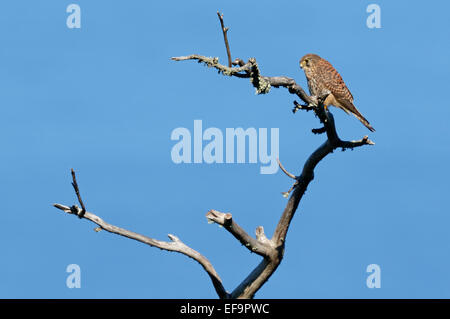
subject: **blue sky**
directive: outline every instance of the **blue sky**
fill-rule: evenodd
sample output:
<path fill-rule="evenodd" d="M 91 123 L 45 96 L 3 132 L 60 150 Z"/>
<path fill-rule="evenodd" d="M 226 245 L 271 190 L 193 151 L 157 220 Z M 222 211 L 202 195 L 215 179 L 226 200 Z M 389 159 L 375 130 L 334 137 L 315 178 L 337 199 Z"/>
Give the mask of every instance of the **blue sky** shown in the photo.
<path fill-rule="evenodd" d="M 310 129 L 319 125 L 312 113 L 291 113 L 293 96 L 283 89 L 274 89 L 267 95 L 257 95 L 247 80 L 225 77 L 193 62 L 172 62 L 169 57 L 194 53 L 218 57 L 226 64 L 226 55 L 216 10 L 224 12 L 233 57 L 256 58 L 264 75 L 290 75 L 306 88 L 305 77 L 297 62 L 305 53 L 317 53 L 337 67 L 355 97 L 355 104 L 377 130 L 372 134 L 353 117 L 332 108 L 341 138 L 357 140 L 368 133 L 377 145 L 344 152 L 337 151 L 321 162 L 292 223 L 287 240 L 285 258 L 275 274 L 257 294 L 257 298 L 450 298 L 449 210 L 447 205 L 449 172 L 448 121 L 450 110 L 447 100 L 450 49 L 448 13 L 450 6 L 447 2 L 373 1 L 354 1 L 344 4 L 334 1 L 196 1 L 192 2 L 132 1 L 17 1 L 0 3 L 0 190 L 1 212 L 0 298 L 217 298 L 208 277 L 199 265 L 182 255 L 169 253 L 105 232 L 94 233 L 92 223 L 66 215 L 51 207 L 52 203 L 73 204 L 77 201 L 71 186 L 70 167 L 75 169 L 87 209 L 111 223 L 162 240 L 171 232 L 209 258 L 220 275 L 227 290 L 232 291 L 260 261 L 260 257 L 249 253 L 223 229 L 207 223 L 204 215 L 210 208 L 232 213 L 236 221 L 250 233 L 261 224 L 270 236 L 287 201 L 279 193 L 287 190 L 292 182 L 281 172 L 270 175 L 259 174 L 260 164 L 175 164 L 171 158 L 171 132 L 180 126 L 193 130 L 194 120 L 202 120 L 203 128 L 279 128 L 280 158 L 287 169 L 298 174 L 306 158 L 325 138 L 310 134 Z M 72 2 L 81 5 L 81 29 L 66 28 L 66 7 Z M 366 287 L 366 266 L 375 263 L 381 266 L 381 289 L 371 289 Z M 81 268 L 81 289 L 66 288 L 66 266 L 77 263 Z M 368 29 L 366 7 L 372 2 L 381 6 L 381 29 Z"/>

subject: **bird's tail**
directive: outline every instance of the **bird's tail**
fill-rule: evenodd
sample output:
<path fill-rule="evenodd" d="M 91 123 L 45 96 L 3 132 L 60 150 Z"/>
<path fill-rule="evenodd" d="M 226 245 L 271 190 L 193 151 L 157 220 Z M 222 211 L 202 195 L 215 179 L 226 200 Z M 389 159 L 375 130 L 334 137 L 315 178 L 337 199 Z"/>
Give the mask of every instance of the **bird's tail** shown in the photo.
<path fill-rule="evenodd" d="M 354 113 L 352 112 L 355 117 L 359 119 L 358 120 L 372 132 L 376 131 L 375 130 L 370 124 L 367 119 L 362 116 L 357 110 L 357 114 L 356 112 Z"/>
<path fill-rule="evenodd" d="M 372 132 L 376 131 L 375 130 L 370 124 L 368 120 L 363 116 L 353 104 L 354 103 L 347 103 L 347 105 L 345 105 L 346 111 L 351 113 L 365 126 Z"/>

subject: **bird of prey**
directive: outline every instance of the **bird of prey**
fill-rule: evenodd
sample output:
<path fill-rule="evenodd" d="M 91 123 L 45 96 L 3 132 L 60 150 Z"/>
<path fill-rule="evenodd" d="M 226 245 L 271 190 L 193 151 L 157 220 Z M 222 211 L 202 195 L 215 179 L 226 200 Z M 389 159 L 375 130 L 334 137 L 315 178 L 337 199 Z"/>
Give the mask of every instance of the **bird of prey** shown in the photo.
<path fill-rule="evenodd" d="M 328 92 L 329 94 L 323 103 L 326 110 L 330 104 L 343 110 L 348 114 L 352 114 L 357 118 L 372 132 L 375 130 L 353 104 L 353 96 L 345 84 L 342 78 L 335 68 L 326 60 L 315 54 L 307 54 L 300 59 L 300 66 L 304 71 L 307 79 L 309 90 L 311 95 L 318 96 Z"/>

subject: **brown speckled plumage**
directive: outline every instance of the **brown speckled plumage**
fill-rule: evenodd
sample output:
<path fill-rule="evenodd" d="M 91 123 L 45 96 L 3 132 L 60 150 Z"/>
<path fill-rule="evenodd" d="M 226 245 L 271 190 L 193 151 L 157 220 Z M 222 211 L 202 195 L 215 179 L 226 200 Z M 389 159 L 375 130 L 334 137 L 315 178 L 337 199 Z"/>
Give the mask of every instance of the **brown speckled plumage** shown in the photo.
<path fill-rule="evenodd" d="M 349 114 L 350 112 L 361 121 L 370 131 L 376 131 L 357 109 L 353 103 L 353 97 L 340 75 L 337 71 L 329 62 L 315 54 L 306 54 L 300 61 L 300 65 L 304 70 L 308 83 L 309 90 L 311 95 L 319 96 L 329 91 L 330 93 L 325 101 L 325 107 L 332 105 L 342 109 Z"/>

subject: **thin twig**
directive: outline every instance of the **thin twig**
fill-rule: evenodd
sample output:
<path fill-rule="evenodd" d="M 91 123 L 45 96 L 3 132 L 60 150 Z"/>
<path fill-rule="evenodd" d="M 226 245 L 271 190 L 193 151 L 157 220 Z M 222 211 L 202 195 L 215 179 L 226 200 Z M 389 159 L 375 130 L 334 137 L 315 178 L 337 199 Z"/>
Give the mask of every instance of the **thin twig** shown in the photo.
<path fill-rule="evenodd" d="M 277 161 L 280 168 L 287 176 L 293 179 L 297 179 L 297 177 L 293 174 L 287 171 L 281 163 L 278 157 L 277 160 Z"/>
<path fill-rule="evenodd" d="M 223 15 L 218 11 L 217 10 L 217 14 L 219 18 L 223 35 L 226 48 L 228 60 L 228 66 L 231 67 L 232 67 L 232 60 L 231 55 L 230 48 L 227 36 L 227 31 L 228 33 L 229 28 L 224 26 Z"/>
<path fill-rule="evenodd" d="M 286 192 L 282 192 L 280 193 L 284 196 L 282 197 L 288 198 L 289 196 L 289 195 L 296 186 L 298 183 L 297 178 L 298 180 L 298 177 L 291 173 L 287 171 L 281 163 L 277 157 L 278 164 L 281 170 L 289 177 L 295 180 L 295 181 L 288 191 Z"/>
<path fill-rule="evenodd" d="M 83 217 L 86 211 L 86 209 L 80 194 L 78 183 L 77 183 L 75 171 L 71 168 L 72 181 L 72 185 L 77 196 L 79 203 L 81 206 L 81 210 L 79 213 L 78 217 L 81 218 Z"/>

